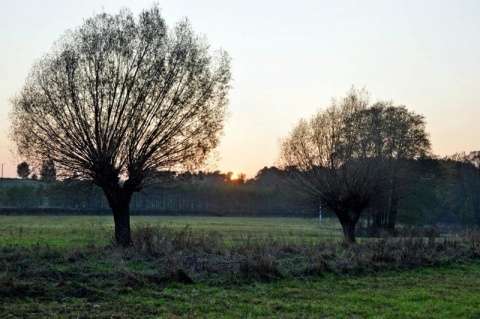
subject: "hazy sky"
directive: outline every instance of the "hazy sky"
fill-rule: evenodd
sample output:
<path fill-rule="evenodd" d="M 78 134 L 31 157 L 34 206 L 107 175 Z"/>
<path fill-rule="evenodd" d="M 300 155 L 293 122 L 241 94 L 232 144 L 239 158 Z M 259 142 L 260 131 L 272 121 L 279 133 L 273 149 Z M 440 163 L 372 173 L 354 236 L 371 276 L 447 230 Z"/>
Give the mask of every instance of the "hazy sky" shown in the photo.
<path fill-rule="evenodd" d="M 282 1 L 168 0 L 159 2 L 164 17 L 170 26 L 184 16 L 189 18 L 195 31 L 206 35 L 212 47 L 225 49 L 232 57 L 233 88 L 230 93 L 230 112 L 221 146 L 217 150 L 219 157 L 217 168 L 223 171 L 231 170 L 246 173 L 249 178 L 264 166 L 274 166 L 278 151 L 278 140 L 286 135 L 301 117 L 309 117 L 319 108 L 327 107 L 332 97 L 341 97 L 352 85 L 358 88 L 365 87 L 371 93 L 372 101 L 388 99 L 426 117 L 434 152 L 442 156 L 461 151 L 480 150 L 480 4 L 479 0 L 465 1 L 305 1 Z M 130 8 L 135 14 L 152 5 L 153 1 L 87 0 L 36 0 L 1 0 L 0 6 L 0 162 L 5 163 L 4 176 L 14 177 L 20 159 L 11 157 L 8 135 L 10 105 L 8 100 L 21 88 L 34 61 L 50 50 L 53 43 L 68 29 L 77 28 L 84 19 L 102 11 L 116 14 L 122 6 Z"/>

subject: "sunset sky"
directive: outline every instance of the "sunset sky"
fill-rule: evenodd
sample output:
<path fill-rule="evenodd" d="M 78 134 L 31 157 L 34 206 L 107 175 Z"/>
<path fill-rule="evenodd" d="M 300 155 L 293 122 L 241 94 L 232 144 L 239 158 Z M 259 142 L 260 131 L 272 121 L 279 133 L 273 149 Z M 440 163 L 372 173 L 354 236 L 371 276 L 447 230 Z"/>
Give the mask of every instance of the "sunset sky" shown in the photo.
<path fill-rule="evenodd" d="M 232 56 L 232 89 L 230 93 L 230 113 L 220 147 L 216 151 L 219 158 L 213 170 L 244 172 L 250 179 L 261 167 L 274 165 L 278 152 L 279 139 L 287 135 L 299 118 L 311 116 L 317 109 L 328 106 L 332 97 L 340 97 L 353 86 L 360 88 L 365 87 L 371 94 L 371 101 L 390 100 L 426 117 L 434 153 L 443 156 L 462 151 L 480 150 L 480 1 L 308 1 L 304 0 L 284 1 L 167 0 L 158 2 L 169 27 L 186 15 L 197 33 L 206 35 L 213 49 L 223 48 Z M 79 27 L 84 19 L 101 12 L 116 13 L 123 7 L 129 8 L 136 14 L 152 5 L 153 1 L 87 0 L 36 0 L 1 0 L 0 12 L 0 162 L 4 164 L 4 177 L 16 177 L 16 165 L 22 160 L 11 155 L 12 145 L 8 138 L 10 104 L 9 99 L 20 90 L 34 61 L 50 50 L 54 42 L 69 29 Z"/>

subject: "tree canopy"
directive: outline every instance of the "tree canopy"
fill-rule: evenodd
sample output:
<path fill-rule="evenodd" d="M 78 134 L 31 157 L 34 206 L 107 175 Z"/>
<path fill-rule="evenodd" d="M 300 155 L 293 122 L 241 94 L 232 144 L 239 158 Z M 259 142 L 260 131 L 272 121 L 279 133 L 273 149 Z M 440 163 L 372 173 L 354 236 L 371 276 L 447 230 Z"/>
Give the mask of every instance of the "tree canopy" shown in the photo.
<path fill-rule="evenodd" d="M 125 245 L 130 242 L 130 232 L 128 206 L 132 193 L 139 190 L 161 170 L 196 167 L 204 162 L 210 150 L 218 145 L 225 118 L 230 77 L 230 58 L 222 51 L 212 54 L 205 39 L 196 35 L 187 20 L 180 21 L 171 30 L 167 27 L 158 7 L 154 6 L 140 13 L 137 19 L 126 9 L 115 15 L 102 13 L 88 19 L 77 29 L 67 32 L 55 45 L 52 51 L 40 59 L 33 67 L 22 90 L 13 100 L 11 135 L 21 156 L 39 164 L 47 158 L 54 161 L 58 176 L 76 175 L 79 179 L 90 180 L 104 191 L 114 214 L 117 242 Z"/>
<path fill-rule="evenodd" d="M 423 156 L 428 153 L 430 145 L 425 129 L 424 118 L 408 111 L 402 106 L 396 107 L 389 103 L 384 102 L 369 106 L 368 93 L 364 90 L 359 91 L 352 89 L 343 99 L 333 101 L 331 106 L 324 110 L 320 110 L 309 120 L 302 119 L 294 128 L 288 137 L 281 142 L 280 159 L 281 168 L 286 170 L 288 186 L 301 190 L 301 199 L 319 204 L 324 204 L 336 214 L 343 228 L 345 240 L 355 242 L 355 226 L 362 212 L 385 194 L 392 184 L 388 174 L 392 168 L 392 162 L 402 159 Z"/>
<path fill-rule="evenodd" d="M 28 163 L 24 161 L 24 162 L 21 163 L 17 165 L 17 174 L 20 178 L 25 179 L 27 179 L 31 172 L 30 168 Z"/>

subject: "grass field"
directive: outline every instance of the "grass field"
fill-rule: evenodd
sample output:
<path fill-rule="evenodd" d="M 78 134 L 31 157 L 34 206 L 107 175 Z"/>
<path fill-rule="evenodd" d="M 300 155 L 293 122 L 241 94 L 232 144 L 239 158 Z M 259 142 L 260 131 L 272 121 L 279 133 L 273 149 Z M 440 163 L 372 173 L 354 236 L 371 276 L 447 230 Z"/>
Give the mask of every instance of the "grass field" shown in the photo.
<path fill-rule="evenodd" d="M 272 318 L 462 318 L 480 319 L 480 263 L 465 264 L 433 269 L 421 269 L 354 278 L 341 278 L 332 276 L 307 280 L 281 280 L 269 283 L 256 282 L 249 284 L 219 287 L 202 284 L 186 285 L 173 284 L 160 289 L 149 289 L 143 288 L 121 293 L 112 292 L 105 286 L 106 296 L 96 299 L 91 299 L 84 297 L 66 297 L 56 300 L 47 296 L 43 298 L 14 298 L 1 301 L 0 310 L 3 318 L 195 318 L 253 318 L 257 317 Z"/>
<path fill-rule="evenodd" d="M 340 226 L 335 219 L 325 219 L 321 228 L 317 219 L 293 218 L 255 218 L 233 217 L 193 217 L 149 216 L 133 216 L 131 220 L 132 228 L 141 225 L 147 225 L 177 229 L 187 227 L 196 230 L 218 231 L 225 235 L 229 239 L 233 240 L 244 237 L 264 238 L 270 236 L 286 236 L 294 240 L 300 238 L 329 241 L 341 238 Z M 91 242 L 108 244 L 113 234 L 113 218 L 109 216 L 0 216 L 0 245 L 10 244 L 27 245 L 34 243 L 62 246 L 77 245 L 82 246 Z"/>
<path fill-rule="evenodd" d="M 379 252 L 384 249 L 396 249 L 395 243 L 361 243 L 357 248 L 343 247 L 339 241 L 340 231 L 335 221 L 329 221 L 321 229 L 315 219 L 274 218 L 132 217 L 134 228 L 139 228 L 136 239 L 143 242 L 128 251 L 108 247 L 113 225 L 109 217 L 25 216 L 0 216 L 0 318 L 256 318 L 260 317 L 283 318 L 480 318 L 480 253 L 476 243 L 468 247 L 433 243 L 429 245 L 420 240 L 403 243 L 396 252 Z M 171 269 L 184 269 L 192 276 L 194 283 L 165 277 Z M 153 230 L 168 234 L 166 238 L 154 237 L 167 248 L 149 246 Z M 242 265 L 250 267 L 246 270 L 263 274 L 273 272 L 271 277 L 242 277 L 246 272 Z M 404 254 L 407 262 L 390 267 L 396 256 Z M 230 261 L 240 263 L 240 269 L 234 265 L 231 272 L 222 272 L 221 268 L 230 265 Z M 215 240 L 217 232 L 222 243 Z"/>

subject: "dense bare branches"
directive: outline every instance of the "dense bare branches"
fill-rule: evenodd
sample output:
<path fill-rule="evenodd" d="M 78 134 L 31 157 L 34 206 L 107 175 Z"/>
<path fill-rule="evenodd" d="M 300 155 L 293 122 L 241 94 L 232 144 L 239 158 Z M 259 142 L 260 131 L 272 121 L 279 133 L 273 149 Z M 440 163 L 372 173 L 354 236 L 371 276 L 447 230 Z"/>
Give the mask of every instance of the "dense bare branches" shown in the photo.
<path fill-rule="evenodd" d="M 13 101 L 12 122 L 12 137 L 17 144 L 19 153 L 32 162 L 40 162 L 48 158 L 54 161 L 59 175 L 67 176 L 75 173 L 80 178 L 92 181 L 103 189 L 109 199 L 120 196 L 129 197 L 125 192 L 139 191 L 147 180 L 159 170 L 177 168 L 181 166 L 191 168 L 203 163 L 210 150 L 217 146 L 225 118 L 230 76 L 229 58 L 225 52 L 219 52 L 213 57 L 205 40 L 194 34 L 187 20 L 182 21 L 169 31 L 156 5 L 149 10 L 143 11 L 136 20 L 127 9 L 116 15 L 100 14 L 88 20 L 78 29 L 67 33 L 55 46 L 53 50 L 34 65 L 23 89 Z"/>
<path fill-rule="evenodd" d="M 286 139 L 282 141 L 280 152 L 280 166 L 287 171 L 287 183 L 299 191 L 300 199 L 319 204 L 322 203 L 335 212 L 343 226 L 346 240 L 355 241 L 354 227 L 363 210 L 384 194 L 387 189 L 396 185 L 395 172 L 399 160 L 421 157 L 429 153 L 430 144 L 425 129 L 425 123 L 423 117 L 407 111 L 405 107 L 396 107 L 389 103 L 377 103 L 369 108 L 368 95 L 364 90 L 351 89 L 341 101 L 334 100 L 329 108 L 319 111 L 309 120 L 301 120 Z"/>
<path fill-rule="evenodd" d="M 76 171 L 81 177 L 100 183 L 106 165 L 115 175 L 122 174 L 128 177 L 147 175 L 149 171 L 164 168 L 171 168 L 179 164 L 193 166 L 202 163 L 209 150 L 217 146 L 225 115 L 226 97 L 230 77 L 228 56 L 221 51 L 215 60 L 210 55 L 205 41 L 194 35 L 187 20 L 180 22 L 172 31 L 168 31 L 158 9 L 154 7 L 142 13 L 137 22 L 126 9 L 116 16 L 101 14 L 85 21 L 82 27 L 65 35 L 56 45 L 54 51 L 43 58 L 34 66 L 25 86 L 19 95 L 14 99 L 12 116 L 13 128 L 12 133 L 21 154 L 28 158 L 52 158 L 61 173 Z"/>
<path fill-rule="evenodd" d="M 381 157 L 387 159 L 414 159 L 427 156 L 430 152 L 430 142 L 428 136 L 425 131 L 425 120 L 423 116 L 414 113 L 407 110 L 405 106 L 395 106 L 390 102 L 378 102 L 372 106 L 357 113 L 347 119 L 347 126 L 355 128 L 351 130 L 351 142 L 349 150 L 353 153 L 349 156 L 362 157 Z"/>

